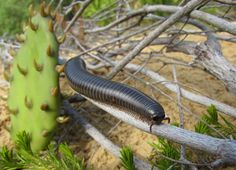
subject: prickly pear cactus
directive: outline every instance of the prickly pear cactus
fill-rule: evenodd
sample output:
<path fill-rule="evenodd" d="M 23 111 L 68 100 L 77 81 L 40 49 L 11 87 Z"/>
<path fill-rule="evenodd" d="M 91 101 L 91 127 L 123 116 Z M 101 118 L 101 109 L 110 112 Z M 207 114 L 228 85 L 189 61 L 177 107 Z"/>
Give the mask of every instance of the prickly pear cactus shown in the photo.
<path fill-rule="evenodd" d="M 48 143 L 57 124 L 56 119 L 58 113 L 60 100 L 59 89 L 59 76 L 55 69 L 58 61 L 58 43 L 53 31 L 53 20 L 47 13 L 48 9 L 42 4 L 40 13 L 37 13 L 31 9 L 31 18 L 28 25 L 25 29 L 25 33 L 17 36 L 17 38 L 22 42 L 22 46 L 18 53 L 15 57 L 11 75 L 11 85 L 8 100 L 8 108 L 11 113 L 11 125 L 10 132 L 13 140 L 15 140 L 18 133 L 19 132 L 25 131 L 31 134 L 31 145 L 33 151 L 38 151 L 44 148 Z"/>

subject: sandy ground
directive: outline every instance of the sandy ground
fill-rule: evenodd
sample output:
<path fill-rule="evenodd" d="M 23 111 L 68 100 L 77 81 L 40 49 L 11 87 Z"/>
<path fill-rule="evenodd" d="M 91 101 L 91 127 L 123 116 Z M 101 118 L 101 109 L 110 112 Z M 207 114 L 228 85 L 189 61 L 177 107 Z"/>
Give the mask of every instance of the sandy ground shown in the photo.
<path fill-rule="evenodd" d="M 116 144 L 120 146 L 130 146 L 137 156 L 142 159 L 147 160 L 152 150 L 148 142 L 152 142 L 156 141 L 157 137 L 146 133 L 124 123 L 120 123 L 112 132 L 108 134 L 109 131 L 119 120 L 113 117 L 89 103 L 87 102 L 83 104 L 76 104 L 75 107 L 82 108 L 88 112 L 83 112 L 83 115 L 88 118 L 91 123 L 96 127 L 105 135 Z M 82 128 L 74 120 L 60 126 L 57 136 L 60 140 L 68 142 L 73 151 L 81 157 L 83 157 L 88 166 L 95 170 L 118 169 L 122 169 L 119 159 L 116 158 L 111 154 L 102 148 L 99 144 L 86 134 Z M 181 66 L 177 66 L 178 80 L 190 90 L 197 89 L 200 93 L 230 105 L 236 107 L 236 97 L 227 92 L 221 82 L 209 74 L 201 70 L 189 68 Z M 164 96 L 152 91 L 146 86 L 138 82 L 135 82 L 131 79 L 125 82 L 141 90 L 150 96 L 154 95 L 159 102 L 163 105 L 166 112 L 171 119 L 172 122 L 179 122 L 179 115 L 177 106 L 171 102 Z M 6 101 L 4 100 L 7 96 L 7 88 L 0 88 L 1 99 L 0 104 L 0 146 L 5 145 L 10 145 L 9 140 L 9 134 L 4 128 L 9 121 L 8 113 L 6 107 Z M 150 69 L 158 72 L 169 80 L 173 81 L 172 74 L 172 66 L 168 65 L 161 69 L 162 64 L 158 64 L 154 61 L 148 65 Z M 232 63 L 236 64 L 236 52 L 235 54 L 236 44 L 226 42 L 222 42 L 223 53 Z M 206 111 L 206 108 L 198 104 L 195 104 L 183 99 L 183 103 L 196 115 L 200 115 Z M 189 114 L 185 112 L 186 126 L 187 129 L 193 129 L 193 125 L 197 121 Z M 72 91 L 68 86 L 66 82 L 62 79 L 61 82 L 62 92 L 71 95 Z M 167 55 L 182 59 L 188 61 L 191 57 L 178 53 L 168 53 Z M 176 94 L 174 94 L 157 84 L 157 86 L 169 95 L 176 98 Z M 160 46 L 154 46 L 144 50 L 147 51 L 154 51 L 160 49 Z M 121 74 L 116 77 L 116 81 L 124 80 L 124 75 Z M 199 41 L 204 39 L 194 36 L 189 37 L 189 39 Z M 236 123 L 236 121 L 231 118 L 232 121 Z"/>

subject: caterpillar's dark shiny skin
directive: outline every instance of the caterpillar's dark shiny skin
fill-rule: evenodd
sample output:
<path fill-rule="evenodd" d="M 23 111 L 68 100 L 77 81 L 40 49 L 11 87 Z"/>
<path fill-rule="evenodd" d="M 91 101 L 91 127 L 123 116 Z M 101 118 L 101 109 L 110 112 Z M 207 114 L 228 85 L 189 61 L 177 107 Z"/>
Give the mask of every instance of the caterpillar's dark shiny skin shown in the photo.
<path fill-rule="evenodd" d="M 153 124 L 160 124 L 162 120 L 166 119 L 169 120 L 169 118 L 165 117 L 165 113 L 163 107 L 157 102 L 143 93 L 134 88 L 128 86 L 123 84 L 104 79 L 105 78 L 98 77 L 88 72 L 87 72 L 85 63 L 80 57 L 76 57 L 71 59 L 65 64 L 64 71 L 67 78 L 71 87 L 76 91 L 81 94 L 87 97 L 96 101 L 102 102 L 116 107 L 124 109 L 128 109 L 132 115 L 138 119 L 146 122 L 150 124 L 150 131 Z"/>

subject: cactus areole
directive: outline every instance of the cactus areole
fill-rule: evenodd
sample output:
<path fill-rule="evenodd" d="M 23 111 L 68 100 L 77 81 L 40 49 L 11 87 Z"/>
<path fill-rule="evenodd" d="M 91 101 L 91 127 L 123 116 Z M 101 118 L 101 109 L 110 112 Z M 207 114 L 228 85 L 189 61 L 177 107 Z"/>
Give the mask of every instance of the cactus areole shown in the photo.
<path fill-rule="evenodd" d="M 29 20 L 28 25 L 25 29 L 25 33 L 18 37 L 23 44 L 15 57 L 11 74 L 11 86 L 9 92 L 8 103 L 8 107 L 11 114 L 11 125 L 10 132 L 13 140 L 15 141 L 17 133 L 25 131 L 31 134 L 31 147 L 34 152 L 44 149 L 50 140 L 57 124 L 56 121 L 58 114 L 60 102 L 59 85 L 59 75 L 55 70 L 58 60 L 58 43 L 53 31 L 53 22 L 52 18 L 45 11 L 44 5 L 41 9 L 40 13 L 32 12 L 32 16 Z"/>

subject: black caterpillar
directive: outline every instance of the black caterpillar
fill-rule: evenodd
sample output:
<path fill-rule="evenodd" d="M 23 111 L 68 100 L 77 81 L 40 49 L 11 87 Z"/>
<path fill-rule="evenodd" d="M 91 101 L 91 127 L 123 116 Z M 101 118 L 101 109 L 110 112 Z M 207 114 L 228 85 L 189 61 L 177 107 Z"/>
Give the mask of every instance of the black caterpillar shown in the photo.
<path fill-rule="evenodd" d="M 104 79 L 105 78 L 98 77 L 90 73 L 86 69 L 86 64 L 80 57 L 76 57 L 71 59 L 65 64 L 64 71 L 67 78 L 71 87 L 76 91 L 81 94 L 91 99 L 117 107 L 122 109 L 126 109 L 130 111 L 135 118 L 141 120 L 150 124 L 150 132 L 153 124 L 161 124 L 162 120 L 166 120 L 170 121 L 169 117 L 165 117 L 165 113 L 163 107 L 157 102 L 143 93 L 134 88 L 128 86 L 123 84 Z"/>

